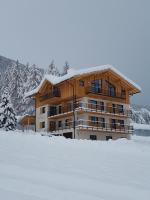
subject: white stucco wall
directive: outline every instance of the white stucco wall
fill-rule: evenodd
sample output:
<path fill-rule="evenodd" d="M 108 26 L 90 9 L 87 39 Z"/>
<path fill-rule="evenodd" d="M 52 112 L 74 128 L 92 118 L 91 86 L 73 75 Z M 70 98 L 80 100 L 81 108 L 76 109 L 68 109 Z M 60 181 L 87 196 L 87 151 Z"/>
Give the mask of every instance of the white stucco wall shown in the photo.
<path fill-rule="evenodd" d="M 40 107 L 36 109 L 36 130 L 39 131 L 47 131 L 48 129 L 48 116 L 47 118 L 48 108 L 50 106 L 46 105 L 41 107 Z M 40 122 L 45 122 L 45 128 L 40 128 Z M 40 111 L 42 107 L 45 107 L 45 113 L 41 113 L 41 111 Z"/>

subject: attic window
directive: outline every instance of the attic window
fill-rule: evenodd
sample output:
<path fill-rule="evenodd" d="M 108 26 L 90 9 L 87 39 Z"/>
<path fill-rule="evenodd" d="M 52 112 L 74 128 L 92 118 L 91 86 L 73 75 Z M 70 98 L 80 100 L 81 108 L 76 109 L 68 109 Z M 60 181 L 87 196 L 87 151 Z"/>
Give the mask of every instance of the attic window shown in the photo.
<path fill-rule="evenodd" d="M 121 95 L 123 98 L 126 94 L 126 92 L 123 88 L 121 91 Z"/>
<path fill-rule="evenodd" d="M 84 81 L 83 80 L 79 80 L 79 85 L 83 87 L 84 85 Z"/>

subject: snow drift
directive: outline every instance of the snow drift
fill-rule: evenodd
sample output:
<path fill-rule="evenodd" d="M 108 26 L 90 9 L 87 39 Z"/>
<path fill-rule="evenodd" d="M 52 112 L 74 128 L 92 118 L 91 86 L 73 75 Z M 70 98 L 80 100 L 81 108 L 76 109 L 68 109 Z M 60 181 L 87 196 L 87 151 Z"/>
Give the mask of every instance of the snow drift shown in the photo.
<path fill-rule="evenodd" d="M 10 132 L 6 133 L 0 132 L 0 195 L 1 199 L 8 200 L 12 199 L 17 200 L 47 200 L 51 199 L 56 200 L 115 200 L 142 200 L 140 199 L 148 200 L 150 196 L 150 138 L 138 137 L 133 137 L 131 141 L 124 139 L 113 141 L 102 141 L 74 140 L 65 139 L 61 137 L 47 137 L 31 134 L 30 135 Z"/>

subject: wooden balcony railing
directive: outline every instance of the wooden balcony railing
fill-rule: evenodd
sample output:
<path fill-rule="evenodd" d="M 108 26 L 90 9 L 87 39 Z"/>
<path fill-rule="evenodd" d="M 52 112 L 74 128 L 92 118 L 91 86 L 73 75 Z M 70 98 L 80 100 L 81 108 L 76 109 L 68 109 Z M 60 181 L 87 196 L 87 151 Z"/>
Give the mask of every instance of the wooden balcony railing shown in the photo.
<path fill-rule="evenodd" d="M 95 112 L 99 114 L 106 114 L 117 115 L 131 117 L 132 114 L 130 109 L 120 109 L 115 107 L 109 106 L 105 106 L 97 104 L 97 105 L 89 103 L 81 102 L 77 102 L 75 106 L 77 108 L 74 110 L 78 111 L 81 110 L 87 112 Z M 48 112 L 48 117 L 57 115 L 64 114 L 71 112 L 73 112 L 73 105 L 70 103 L 65 105 L 60 107 L 61 106 L 50 106 L 50 108 Z"/>
<path fill-rule="evenodd" d="M 106 96 L 114 98 L 118 98 L 125 99 L 126 97 L 127 96 L 123 93 L 124 94 L 114 91 L 116 92 L 111 92 L 111 91 L 98 88 L 96 88 L 89 86 L 90 87 L 86 87 L 86 94 L 92 93 L 95 94 L 99 95 Z"/>
<path fill-rule="evenodd" d="M 59 89 L 58 88 L 54 88 L 56 89 L 52 90 L 44 95 L 40 97 L 40 101 L 42 101 L 55 97 L 60 97 L 61 95 L 61 93 Z"/>
<path fill-rule="evenodd" d="M 75 128 L 78 129 L 97 131 L 112 132 L 130 134 L 132 134 L 134 130 L 133 127 L 134 126 L 126 125 L 120 125 L 116 124 L 114 127 L 114 124 L 105 123 L 99 122 L 101 121 L 93 122 L 89 120 L 79 120 L 75 122 Z M 66 129 L 70 129 L 73 128 L 73 123 L 72 121 L 66 124 L 61 124 L 61 127 L 57 127 L 59 126 L 55 123 L 55 127 L 54 125 L 50 125 L 49 130 L 50 132 L 57 131 L 62 131 Z"/>

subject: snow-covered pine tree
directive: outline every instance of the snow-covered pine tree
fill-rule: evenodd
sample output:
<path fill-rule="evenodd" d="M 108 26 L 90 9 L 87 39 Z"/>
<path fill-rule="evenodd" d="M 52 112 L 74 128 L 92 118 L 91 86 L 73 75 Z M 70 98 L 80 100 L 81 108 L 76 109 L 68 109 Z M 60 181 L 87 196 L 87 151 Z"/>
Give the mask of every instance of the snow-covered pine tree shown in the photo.
<path fill-rule="evenodd" d="M 26 92 L 30 91 L 36 88 L 40 83 L 43 77 L 43 71 L 34 64 L 32 66 L 27 69 L 29 69 L 27 81 L 25 85 L 26 91 Z"/>
<path fill-rule="evenodd" d="M 25 92 L 27 92 L 37 87 L 40 83 L 42 79 L 44 72 L 44 70 L 33 65 L 34 66 L 29 67 L 29 64 L 25 65 L 21 64 L 17 61 L 18 62 L 13 62 L 9 65 L 4 73 L 0 77 L 0 100 L 1 102 L 3 92 L 7 87 L 8 93 L 10 96 L 11 101 L 17 115 L 22 115 L 29 111 L 32 105 L 33 104 L 31 99 L 27 101 L 24 97 Z"/>
<path fill-rule="evenodd" d="M 68 70 L 69 70 L 70 66 L 68 62 L 69 61 L 65 61 L 65 64 L 63 68 L 63 74 L 62 72 L 61 76 L 66 75 Z"/>
<path fill-rule="evenodd" d="M 51 63 L 48 67 L 47 74 L 50 74 L 56 76 L 60 76 L 60 74 L 58 68 L 55 66 L 54 61 L 53 59 Z"/>
<path fill-rule="evenodd" d="M 0 105 L 0 128 L 4 128 L 6 131 L 11 130 L 15 130 L 17 121 L 15 113 L 12 105 L 10 101 L 10 96 L 9 98 L 8 90 L 5 90 L 4 94 L 2 96 L 2 101 Z"/>
<path fill-rule="evenodd" d="M 11 89 L 11 99 L 14 107 L 17 113 L 19 113 L 22 108 L 21 109 L 22 102 L 24 95 L 25 90 L 24 85 L 24 79 L 25 75 L 24 71 L 23 71 L 21 66 L 18 61 L 17 61 L 15 65 L 13 66 L 12 71 Z"/>

